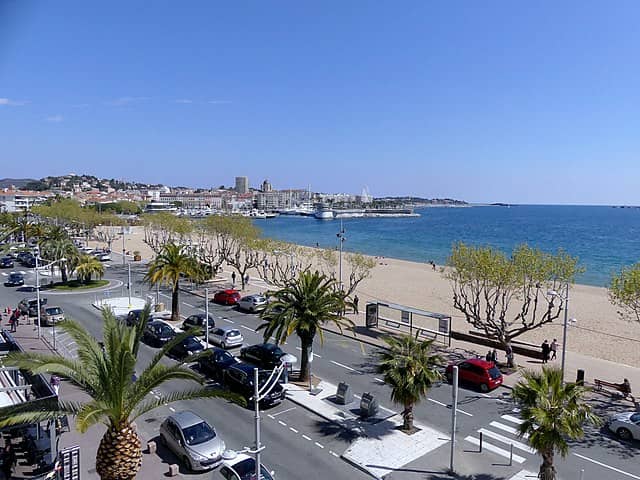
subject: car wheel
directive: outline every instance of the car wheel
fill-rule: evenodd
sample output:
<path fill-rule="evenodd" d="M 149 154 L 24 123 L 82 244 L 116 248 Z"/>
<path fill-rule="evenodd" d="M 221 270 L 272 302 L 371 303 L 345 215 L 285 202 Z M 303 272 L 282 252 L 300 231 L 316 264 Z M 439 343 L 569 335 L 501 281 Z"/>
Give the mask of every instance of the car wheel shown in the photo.
<path fill-rule="evenodd" d="M 619 438 L 623 440 L 631 440 L 634 438 L 633 437 L 630 430 L 626 428 L 622 427 L 616 430 L 616 432 Z"/>
<path fill-rule="evenodd" d="M 488 385 L 483 383 L 484 384 L 480 384 L 480 390 L 482 393 L 486 393 L 490 390 L 489 389 Z"/>
<path fill-rule="evenodd" d="M 184 465 L 189 471 L 193 471 L 194 470 L 188 457 L 187 456 L 183 456 L 183 461 Z"/>

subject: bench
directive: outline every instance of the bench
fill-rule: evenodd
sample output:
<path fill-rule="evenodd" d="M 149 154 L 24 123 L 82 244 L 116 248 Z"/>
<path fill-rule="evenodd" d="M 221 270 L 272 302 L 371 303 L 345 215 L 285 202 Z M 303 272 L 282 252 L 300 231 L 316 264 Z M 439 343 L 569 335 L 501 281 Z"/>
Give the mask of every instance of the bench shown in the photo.
<path fill-rule="evenodd" d="M 622 397 L 625 398 L 630 395 L 630 392 L 625 391 L 622 386 L 622 384 L 617 383 L 609 382 L 599 379 L 594 379 L 595 386 L 597 391 L 601 391 L 605 388 L 612 391 L 613 394 L 621 394 Z"/>

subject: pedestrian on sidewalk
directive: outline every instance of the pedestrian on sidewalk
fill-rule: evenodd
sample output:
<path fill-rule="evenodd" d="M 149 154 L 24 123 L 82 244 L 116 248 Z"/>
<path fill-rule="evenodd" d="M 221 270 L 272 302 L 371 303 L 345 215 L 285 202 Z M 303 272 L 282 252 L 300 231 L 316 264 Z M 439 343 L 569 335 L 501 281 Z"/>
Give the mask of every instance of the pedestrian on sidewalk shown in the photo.
<path fill-rule="evenodd" d="M 554 338 L 550 346 L 551 358 L 549 359 L 554 360 L 555 360 L 557 356 L 557 339 Z"/>
<path fill-rule="evenodd" d="M 54 374 L 52 374 L 50 380 L 50 385 L 52 389 L 56 395 L 57 396 L 59 395 L 60 383 L 60 377 Z"/>
<path fill-rule="evenodd" d="M 11 332 L 13 333 L 16 332 L 17 326 L 17 322 L 15 313 L 16 312 L 12 313 L 9 319 L 10 331 Z"/>
<path fill-rule="evenodd" d="M 232 285 L 235 286 L 236 280 L 236 275 L 235 270 L 233 273 L 232 271 L 231 277 L 232 281 Z"/>
<path fill-rule="evenodd" d="M 249 284 L 250 278 L 249 274 L 246 274 L 245 277 L 245 286 Z"/>
<path fill-rule="evenodd" d="M 356 294 L 353 299 L 353 306 L 354 310 L 353 313 L 357 315 L 358 314 L 359 314 L 358 306 L 359 302 L 359 298 L 357 294 Z"/>
<path fill-rule="evenodd" d="M 509 342 L 506 346 L 505 350 L 507 362 L 507 366 L 512 368 L 514 365 L 514 360 L 513 349 L 510 343 Z"/>
<path fill-rule="evenodd" d="M 545 339 L 541 346 L 542 358 L 543 363 L 547 363 L 549 359 L 550 347 L 550 346 L 547 339 Z"/>

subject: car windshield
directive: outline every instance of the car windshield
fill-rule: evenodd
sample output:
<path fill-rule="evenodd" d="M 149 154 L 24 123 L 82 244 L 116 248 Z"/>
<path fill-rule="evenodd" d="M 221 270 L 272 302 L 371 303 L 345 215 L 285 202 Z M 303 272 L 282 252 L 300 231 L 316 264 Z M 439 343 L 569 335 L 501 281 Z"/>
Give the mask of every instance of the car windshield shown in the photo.
<path fill-rule="evenodd" d="M 168 326 L 162 326 L 158 327 L 158 334 L 164 337 L 168 336 L 172 336 L 175 332 Z"/>
<path fill-rule="evenodd" d="M 10 274 L 10 279 L 14 280 L 18 280 L 22 278 L 22 275 L 20 274 Z"/>
<path fill-rule="evenodd" d="M 186 348 L 190 349 L 194 349 L 201 348 L 202 346 L 198 339 L 195 337 L 189 337 L 185 340 L 184 344 Z"/>
<path fill-rule="evenodd" d="M 640 422 L 640 413 L 634 413 L 630 418 L 630 419 L 633 423 L 637 423 Z"/>
<path fill-rule="evenodd" d="M 255 473 L 255 460 L 252 458 L 248 458 L 235 464 L 232 468 L 237 474 L 241 480 L 256 480 Z M 266 468 L 261 464 L 261 480 L 273 480 L 273 478 Z"/>
<path fill-rule="evenodd" d="M 186 428 L 182 430 L 186 443 L 191 446 L 196 445 L 207 442 L 216 437 L 215 430 L 210 427 L 205 421 L 197 424 Z"/>
<path fill-rule="evenodd" d="M 493 366 L 495 367 L 491 367 L 488 371 L 489 374 L 492 379 L 496 379 L 500 377 L 501 376 L 501 372 L 500 371 L 497 367 Z"/>
<path fill-rule="evenodd" d="M 235 337 L 240 336 L 240 332 L 237 330 L 230 330 L 226 332 L 226 336 L 229 337 Z"/>
<path fill-rule="evenodd" d="M 62 312 L 61 308 L 57 307 L 52 307 L 54 308 L 48 308 L 46 309 L 46 313 L 49 315 L 58 315 L 62 314 Z"/>

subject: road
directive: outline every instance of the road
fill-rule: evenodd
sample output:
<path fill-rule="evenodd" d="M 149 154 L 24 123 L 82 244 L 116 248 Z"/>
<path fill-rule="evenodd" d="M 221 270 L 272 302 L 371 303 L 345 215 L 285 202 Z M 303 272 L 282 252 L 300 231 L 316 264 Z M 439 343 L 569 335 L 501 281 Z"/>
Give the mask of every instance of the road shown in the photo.
<path fill-rule="evenodd" d="M 278 477 L 286 480 L 300 478 L 302 470 L 310 478 L 369 478 L 337 457 L 349 446 L 350 439 L 346 432 L 326 423 L 311 413 L 286 401 L 282 405 L 264 414 L 262 425 L 264 442 L 267 446 L 263 457 L 264 463 L 277 472 Z M 509 457 L 510 444 L 514 445 L 514 465 L 535 472 L 541 460 L 514 433 L 519 421 L 518 412 L 509 401 L 509 391 L 503 387 L 486 395 L 461 387 L 459 397 L 457 434 L 463 454 L 475 464 L 486 465 L 486 471 L 492 472 Z M 377 348 L 352 338 L 326 332 L 324 344 L 314 344 L 315 359 L 312 366 L 315 375 L 337 385 L 341 381 L 347 382 L 358 396 L 368 391 L 378 398 L 381 410 L 390 415 L 399 410 L 390 401 L 390 390 L 375 372 Z M 572 444 L 571 453 L 565 460 L 558 460 L 558 471 L 562 478 L 580 478 L 580 471 L 584 469 L 584 480 L 602 478 L 613 480 L 640 479 L 640 466 L 634 458 L 640 453 L 640 444 L 620 442 L 602 428 L 588 428 L 584 440 Z M 157 410 L 140 427 L 142 435 L 155 436 L 160 421 L 173 410 L 190 408 L 211 421 L 232 449 L 251 445 L 253 440 L 253 411 L 218 400 L 177 403 Z M 417 406 L 415 412 L 416 420 L 447 434 L 450 428 L 451 404 L 451 387 L 445 383 L 432 389 L 427 399 Z M 51 306 L 55 303 L 63 307 L 69 316 L 78 320 L 99 339 L 101 335 L 100 315 L 90 304 L 96 294 L 54 295 L 45 292 Z M 259 343 L 263 337 L 254 331 L 261 321 L 255 316 L 239 312 L 233 308 L 210 304 L 210 311 L 217 323 L 240 327 L 246 344 Z M 202 298 L 183 293 L 181 297 L 181 315 L 205 311 Z M 3 287 L 0 302 L 5 303 L 10 299 L 15 303 L 25 296 L 33 296 Z M 283 347 L 284 351 L 300 356 L 297 337 L 292 337 Z M 126 274 L 121 268 L 108 268 L 108 277 L 126 282 Z M 134 289 L 141 289 L 143 294 L 154 294 L 139 284 L 143 272 L 134 271 Z M 140 362 L 147 362 L 155 350 L 145 346 L 141 351 Z M 474 453 L 482 431 L 484 448 L 482 454 Z M 404 474 L 395 472 L 386 477 L 393 480 L 408 477 Z M 413 467 L 424 467 L 429 458 L 414 461 Z M 168 292 L 160 291 L 161 301 L 170 302 Z M 597 406 L 605 413 L 613 407 L 604 403 Z M 58 335 L 62 346 L 66 340 Z M 113 296 L 121 294 L 119 287 Z M 466 461 L 464 455 L 457 461 Z"/>

